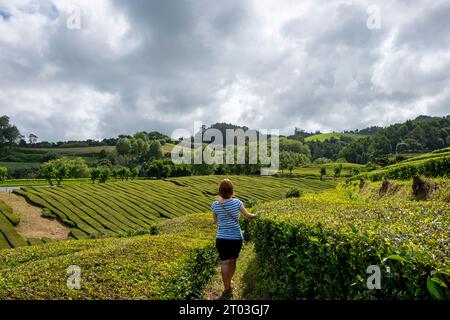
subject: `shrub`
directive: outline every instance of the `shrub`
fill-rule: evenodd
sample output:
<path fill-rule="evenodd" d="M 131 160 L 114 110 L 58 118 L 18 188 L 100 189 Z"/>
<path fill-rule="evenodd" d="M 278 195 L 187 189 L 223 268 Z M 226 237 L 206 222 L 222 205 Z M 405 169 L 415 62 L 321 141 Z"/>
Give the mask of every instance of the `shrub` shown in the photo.
<path fill-rule="evenodd" d="M 373 181 L 379 181 L 386 177 L 390 179 L 407 180 L 412 178 L 416 175 L 420 175 L 433 178 L 440 177 L 446 178 L 450 176 L 450 157 L 436 158 L 438 159 L 423 160 L 418 162 L 402 164 L 402 163 L 392 166 L 382 170 L 378 170 L 371 173 L 364 175 L 368 178 Z"/>
<path fill-rule="evenodd" d="M 318 196 L 307 195 L 301 200 L 291 199 L 274 202 L 260 206 L 257 211 L 260 216 L 255 225 L 255 248 L 258 262 L 267 282 L 267 287 L 272 297 L 284 299 L 417 299 L 450 298 L 449 287 L 450 283 L 449 256 L 450 240 L 447 235 L 450 224 L 450 210 L 446 203 L 388 202 L 369 202 L 347 201 L 344 197 L 327 194 Z M 366 284 L 367 276 L 366 271 L 369 265 L 378 265 L 383 270 L 381 290 L 369 290 Z M 387 266 L 391 272 L 385 272 Z"/>
<path fill-rule="evenodd" d="M 50 209 L 46 208 L 45 207 L 42 211 L 42 212 L 41 216 L 45 218 L 51 219 L 55 219 L 56 217 L 56 215 L 52 213 L 52 211 Z"/>
<path fill-rule="evenodd" d="M 285 198 L 299 198 L 302 194 L 301 190 L 297 188 L 292 188 L 288 190 L 285 195 Z"/>
<path fill-rule="evenodd" d="M 0 215 L 2 215 L 6 217 L 11 223 L 14 226 L 18 225 L 20 221 L 20 217 L 13 212 L 13 209 L 4 202 L 1 199 L 0 202 Z"/>

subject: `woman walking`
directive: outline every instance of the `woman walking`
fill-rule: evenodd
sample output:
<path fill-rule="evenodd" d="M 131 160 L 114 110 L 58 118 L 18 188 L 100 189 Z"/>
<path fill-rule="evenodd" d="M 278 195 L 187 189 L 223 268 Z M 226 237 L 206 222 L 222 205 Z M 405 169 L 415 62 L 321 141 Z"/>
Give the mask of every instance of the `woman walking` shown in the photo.
<path fill-rule="evenodd" d="M 214 202 L 211 207 L 213 212 L 214 223 L 218 224 L 218 229 L 216 239 L 216 247 L 219 253 L 221 264 L 221 272 L 224 285 L 224 290 L 221 298 L 226 299 L 232 297 L 232 292 L 231 281 L 235 272 L 236 266 L 236 260 L 239 256 L 242 245 L 243 239 L 242 233 L 239 222 L 239 212 L 241 212 L 246 219 L 251 219 L 256 216 L 248 212 L 244 207 L 242 202 L 238 198 L 233 198 L 234 192 L 234 188 L 232 182 L 228 179 L 224 179 L 219 186 L 219 200 Z"/>

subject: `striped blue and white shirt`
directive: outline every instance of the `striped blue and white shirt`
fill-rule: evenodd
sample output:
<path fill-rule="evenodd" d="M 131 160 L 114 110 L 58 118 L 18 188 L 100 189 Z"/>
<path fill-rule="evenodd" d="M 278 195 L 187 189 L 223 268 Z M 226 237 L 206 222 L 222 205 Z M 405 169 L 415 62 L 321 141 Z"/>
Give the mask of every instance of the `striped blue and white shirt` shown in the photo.
<path fill-rule="evenodd" d="M 240 200 L 235 198 L 230 198 L 232 199 L 227 200 L 221 204 L 217 201 L 213 202 L 211 209 L 215 213 L 217 217 L 218 229 L 216 237 L 218 239 L 243 240 L 243 238 L 241 229 L 238 223 L 228 215 L 224 208 L 235 217 L 238 222 L 239 220 L 239 216 L 238 214 L 239 210 L 243 204 Z"/>

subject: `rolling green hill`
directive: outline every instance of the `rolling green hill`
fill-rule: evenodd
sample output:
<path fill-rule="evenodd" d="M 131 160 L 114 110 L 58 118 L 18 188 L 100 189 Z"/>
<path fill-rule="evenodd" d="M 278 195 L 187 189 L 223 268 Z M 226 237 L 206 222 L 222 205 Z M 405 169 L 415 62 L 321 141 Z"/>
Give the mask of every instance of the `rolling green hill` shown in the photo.
<path fill-rule="evenodd" d="M 147 299 L 155 300 L 168 299 L 191 299 L 198 298 L 214 273 L 218 260 L 217 254 L 213 244 L 214 227 L 210 214 L 197 214 L 166 221 L 158 225 L 159 235 L 147 235 L 128 238 L 110 238 L 106 239 L 54 242 L 38 246 L 20 248 L 0 251 L 0 300 L 11 299 Z M 69 289 L 67 282 L 71 274 L 69 266 L 77 267 L 81 273 L 80 286 L 78 290 Z"/>
<path fill-rule="evenodd" d="M 429 153 L 422 154 L 383 168 L 355 176 L 351 179 L 367 178 L 371 180 L 376 181 L 383 179 L 384 177 L 392 179 L 399 179 L 404 180 L 412 178 L 416 174 L 422 175 L 426 177 L 450 177 L 450 148 L 445 148 L 443 149 L 439 149 Z"/>
<path fill-rule="evenodd" d="M 354 139 L 358 139 L 362 138 L 367 137 L 366 135 L 349 133 L 336 133 L 332 132 L 334 133 L 321 133 L 306 137 L 305 140 L 306 142 L 311 141 L 324 141 L 328 139 L 334 138 L 339 139 L 337 138 L 344 137 Z"/>
<path fill-rule="evenodd" d="M 91 237 L 109 236 L 125 234 L 139 230 L 147 230 L 160 220 L 209 210 L 212 201 L 216 196 L 218 183 L 225 177 L 221 176 L 196 176 L 190 177 L 173 178 L 165 180 L 147 180 L 124 182 L 115 182 L 103 184 L 91 184 L 69 185 L 50 187 L 29 187 L 13 191 L 25 197 L 28 201 L 38 206 L 48 209 L 50 213 L 71 228 L 71 237 L 79 239 Z M 230 176 L 236 187 L 236 196 L 246 202 L 259 202 L 277 199 L 281 199 L 289 189 L 294 187 L 299 188 L 304 192 L 317 192 L 334 188 L 336 184 L 332 181 L 321 181 L 316 179 L 294 178 L 284 178 L 253 176 Z"/>

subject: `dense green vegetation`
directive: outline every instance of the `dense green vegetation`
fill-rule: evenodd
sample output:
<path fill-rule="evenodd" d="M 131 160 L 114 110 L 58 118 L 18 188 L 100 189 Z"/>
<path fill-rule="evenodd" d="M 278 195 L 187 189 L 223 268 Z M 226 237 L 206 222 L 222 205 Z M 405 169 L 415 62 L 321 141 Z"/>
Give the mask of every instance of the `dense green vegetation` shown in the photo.
<path fill-rule="evenodd" d="M 448 249 L 450 245 L 448 235 L 450 212 L 449 203 L 439 202 L 379 201 L 359 200 L 345 192 L 318 195 L 307 195 L 302 198 L 273 202 L 259 206 L 256 211 L 261 216 L 255 223 L 254 236 L 257 259 L 265 284 L 265 288 L 272 298 L 291 299 L 413 299 L 450 298 L 450 293 L 447 288 L 450 283 L 450 277 Z M 368 276 L 366 270 L 371 265 L 379 265 L 382 273 L 382 286 L 380 290 L 369 290 L 366 283 Z"/>
<path fill-rule="evenodd" d="M 236 186 L 237 196 L 260 217 L 255 221 L 242 221 L 246 240 L 254 240 L 256 259 L 252 264 L 259 277 L 253 279 L 266 298 L 297 299 L 410 299 L 450 298 L 449 240 L 450 218 L 448 178 L 450 174 L 450 117 L 421 117 L 385 128 L 375 127 L 341 133 L 307 133 L 297 128 L 293 136 L 280 137 L 280 171 L 277 177 L 260 177 L 260 163 L 249 165 L 176 165 L 169 158 L 175 141 L 158 132 L 142 132 L 99 141 L 38 142 L 38 137 L 30 133 L 27 142 L 5 115 L 0 121 L 0 180 L 4 186 L 15 185 L 29 186 L 15 191 L 30 203 L 43 208 L 43 217 L 58 220 L 70 229 L 69 240 L 50 243 L 48 239 L 25 239 L 15 230 L 21 220 L 6 203 L 0 201 L 0 250 L 0 279 L 0 299 L 190 299 L 200 297 L 217 264 L 217 256 L 213 246 L 214 228 L 210 214 L 196 214 L 209 211 L 221 179 L 229 175 Z M 69 265 L 81 266 L 83 282 L 81 290 L 69 290 L 65 284 Z M 382 273 L 382 290 L 368 290 L 366 283 L 368 265 L 379 265 Z M 211 125 L 225 135 L 226 129 L 251 129 L 224 123 Z M 333 190 L 345 177 L 346 187 Z M 6 177 L 27 179 L 5 181 Z M 203 141 L 202 149 L 211 141 Z"/>
<path fill-rule="evenodd" d="M 417 152 L 425 152 L 446 147 L 450 145 L 450 116 L 442 117 L 433 117 L 421 116 L 413 120 L 409 120 L 404 123 L 392 125 L 387 127 L 373 135 L 365 139 L 360 139 L 353 141 L 347 146 L 340 150 L 338 156 L 346 159 L 347 161 L 355 163 L 366 163 L 369 161 L 376 161 L 383 163 L 386 156 L 392 153 Z"/>
<path fill-rule="evenodd" d="M 450 116 L 438 117 L 419 116 L 415 119 L 383 128 L 377 127 L 368 128 L 361 130 L 341 133 L 323 134 L 316 134 L 308 133 L 297 129 L 294 135 L 288 137 L 296 140 L 305 141 L 311 152 L 311 159 L 312 161 L 318 158 L 327 158 L 335 161 L 341 158 L 345 159 L 347 162 L 365 164 L 369 162 L 373 162 L 382 165 L 391 164 L 392 155 L 404 157 L 404 154 L 413 153 L 422 153 L 449 146 L 450 144 Z"/>
<path fill-rule="evenodd" d="M 153 180 L 98 184 L 65 185 L 57 187 L 30 187 L 13 191 L 27 198 L 29 202 L 47 209 L 70 228 L 72 237 L 79 239 L 83 238 L 118 235 L 138 230 L 148 230 L 156 221 L 166 218 L 172 218 L 184 215 L 208 210 L 217 192 L 217 185 L 224 176 L 201 176 L 197 177 L 188 177 L 172 178 L 165 181 Z M 336 184 L 332 181 L 322 181 L 299 178 L 294 179 L 267 177 L 256 177 L 234 176 L 230 178 L 239 186 L 237 196 L 243 200 L 257 202 L 277 199 L 281 199 L 290 188 L 299 188 L 305 192 L 315 192 L 333 188 Z"/>
<path fill-rule="evenodd" d="M 218 260 L 217 254 L 213 244 L 214 229 L 210 215 L 192 215 L 163 222 L 160 226 L 158 235 L 148 235 L 129 238 L 112 238 L 96 240 L 64 241 L 51 243 L 40 246 L 0 251 L 0 299 L 157 299 L 192 299 L 201 296 L 204 288 L 214 273 Z M 80 290 L 70 290 L 66 283 L 71 273 L 67 273 L 67 268 L 73 265 L 81 268 Z"/>
<path fill-rule="evenodd" d="M 444 149 L 440 149 L 430 153 L 423 154 L 395 164 L 393 165 L 387 166 L 380 169 L 354 176 L 352 179 L 369 179 L 373 181 L 378 181 L 384 178 L 406 180 L 411 178 L 416 175 L 421 175 L 427 177 L 450 177 L 450 148 L 446 148 Z"/>

